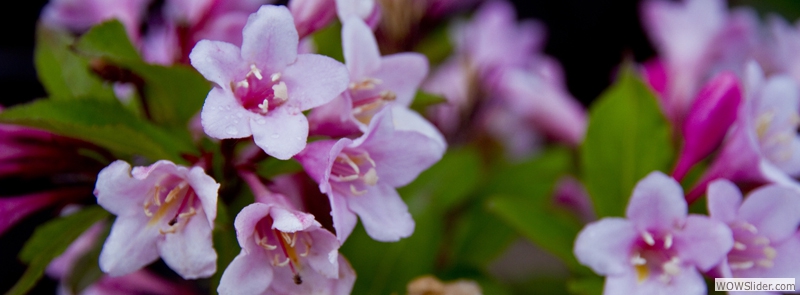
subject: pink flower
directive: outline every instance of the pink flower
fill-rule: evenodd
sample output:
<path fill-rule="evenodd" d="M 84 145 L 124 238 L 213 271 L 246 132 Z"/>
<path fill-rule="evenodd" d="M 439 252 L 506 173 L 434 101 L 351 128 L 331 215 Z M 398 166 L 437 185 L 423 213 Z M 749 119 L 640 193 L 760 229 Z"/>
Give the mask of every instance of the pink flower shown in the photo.
<path fill-rule="evenodd" d="M 355 274 L 347 261 L 338 252 L 339 244 L 333 234 L 321 227 L 313 215 L 294 210 L 292 205 L 282 195 L 269 192 L 255 175 L 246 173 L 242 176 L 250 186 L 256 196 L 257 202 L 246 207 L 237 215 L 235 222 L 238 240 L 242 250 L 223 273 L 218 290 L 221 295 L 236 294 L 349 294 L 355 281 Z"/>
<path fill-rule="evenodd" d="M 691 202 L 700 196 L 709 182 L 718 178 L 724 178 L 736 181 L 759 183 L 779 183 L 800 188 L 800 184 L 790 177 L 800 176 L 800 139 L 795 132 L 800 124 L 800 91 L 793 79 L 784 75 L 777 75 L 766 79 L 756 63 L 752 62 L 749 66 L 745 87 L 747 99 L 743 102 L 729 136 L 723 144 L 722 150 L 695 187 L 686 198 Z"/>
<path fill-rule="evenodd" d="M 55 28 L 65 28 L 73 31 L 82 32 L 87 30 L 94 25 L 112 19 L 118 19 L 125 27 L 129 38 L 135 41 L 140 38 L 139 28 L 146 13 L 148 2 L 151 0 L 124 0 L 120 1 L 98 0 L 51 0 L 43 10 L 41 18 L 44 23 Z"/>
<path fill-rule="evenodd" d="M 742 98 L 742 91 L 737 78 L 732 72 L 722 72 L 709 81 L 705 87 L 701 89 L 690 110 L 682 129 L 684 141 L 680 156 L 673 175 L 677 180 L 681 180 L 692 166 L 715 150 L 722 141 L 732 123 L 735 121 Z"/>
<path fill-rule="evenodd" d="M 740 10 L 729 13 L 723 0 L 687 0 L 679 3 L 668 1 L 644 1 L 642 8 L 643 23 L 660 56 L 666 73 L 666 85 L 662 101 L 667 117 L 677 126 L 681 125 L 696 93 L 705 80 L 718 71 L 723 70 L 730 70 L 741 74 L 746 61 L 753 52 L 757 27 L 757 18 L 752 11 Z"/>
<path fill-rule="evenodd" d="M 386 107 L 396 107 L 406 109 L 411 104 L 417 90 L 428 71 L 428 62 L 424 55 L 416 53 L 403 53 L 381 56 L 378 47 L 377 42 L 370 28 L 359 18 L 349 18 L 343 25 L 342 34 L 345 62 L 350 74 L 349 88 L 338 98 L 330 103 L 314 110 L 310 119 L 314 128 L 314 133 L 336 136 L 356 134 L 365 131 L 374 115 Z M 422 118 L 420 124 L 430 124 Z"/>
<path fill-rule="evenodd" d="M 292 0 L 287 4 L 293 16 L 301 40 L 312 33 L 329 25 L 336 16 L 335 0 Z"/>
<path fill-rule="evenodd" d="M 699 215 L 687 215 L 688 208 L 680 186 L 676 181 L 660 172 L 653 172 L 638 183 L 634 189 L 626 211 L 626 218 L 605 218 L 587 225 L 577 236 L 574 252 L 579 262 L 590 267 L 599 274 L 606 276 L 604 294 L 706 294 L 706 287 L 702 276 L 698 271 L 707 271 L 719 263 L 733 246 L 732 232 L 724 223 Z"/>
<path fill-rule="evenodd" d="M 253 137 L 257 145 L 271 156 L 286 160 L 305 148 L 308 133 L 308 122 L 302 112 L 329 102 L 347 88 L 348 77 L 345 67 L 331 58 L 313 54 L 297 54 L 298 37 L 291 14 L 285 7 L 264 5 L 249 18 L 243 32 L 243 42 L 241 48 L 226 42 L 204 40 L 197 44 L 190 55 L 192 65 L 208 79 L 216 84 L 209 93 L 201 113 L 202 125 L 209 136 L 219 139 Z"/>
<path fill-rule="evenodd" d="M 800 235 L 797 229 L 800 224 L 800 193 L 796 190 L 778 185 L 765 186 L 751 192 L 743 202 L 743 195 L 734 184 L 727 180 L 720 180 L 710 183 L 708 191 L 708 208 L 711 218 L 726 223 L 733 232 L 734 245 L 717 269 L 718 274 L 723 277 L 752 278 L 794 278 L 800 281 L 800 269 L 796 266 L 800 260 Z M 778 294 L 776 291 L 768 294 Z"/>
<path fill-rule="evenodd" d="M 320 190 L 328 195 L 332 210 L 333 222 L 339 242 L 344 242 L 356 225 L 356 214 L 360 217 L 368 234 L 375 239 L 381 241 L 396 241 L 411 234 L 414 229 L 414 222 L 405 205 L 395 189 L 412 181 L 417 175 L 440 159 L 445 149 L 444 143 L 419 132 L 395 128 L 393 118 L 398 122 L 404 121 L 387 109 L 375 115 L 366 133 L 355 140 L 344 138 L 337 140 L 327 140 L 312 142 L 304 151 L 296 156 L 309 175 L 319 183 Z"/>
<path fill-rule="evenodd" d="M 132 169 L 128 163 L 119 160 L 114 162 L 100 172 L 95 190 L 98 204 L 117 216 L 100 255 L 100 268 L 112 276 L 119 276 L 131 273 L 156 260 L 159 256 L 174 270 L 185 279 L 208 277 L 215 272 L 217 255 L 212 245 L 211 233 L 216 215 L 218 184 L 199 167 L 187 168 L 165 160 L 159 161 L 147 167 L 136 167 Z"/>

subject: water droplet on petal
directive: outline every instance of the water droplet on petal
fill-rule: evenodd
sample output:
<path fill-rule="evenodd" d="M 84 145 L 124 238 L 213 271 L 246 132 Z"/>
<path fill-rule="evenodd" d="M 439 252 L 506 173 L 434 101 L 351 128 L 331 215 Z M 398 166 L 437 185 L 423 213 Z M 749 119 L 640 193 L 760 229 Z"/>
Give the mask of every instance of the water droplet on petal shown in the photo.
<path fill-rule="evenodd" d="M 243 118 L 244 115 L 241 113 L 237 113 L 237 117 L 239 118 Z"/>
<path fill-rule="evenodd" d="M 266 124 L 266 120 L 262 119 L 258 119 L 257 118 L 256 123 L 262 125 Z"/>
<path fill-rule="evenodd" d="M 230 135 L 235 135 L 239 132 L 238 131 L 234 126 L 230 126 L 226 128 L 226 133 Z"/>
<path fill-rule="evenodd" d="M 280 136 L 279 134 L 275 133 L 271 135 L 271 138 L 279 138 Z"/>

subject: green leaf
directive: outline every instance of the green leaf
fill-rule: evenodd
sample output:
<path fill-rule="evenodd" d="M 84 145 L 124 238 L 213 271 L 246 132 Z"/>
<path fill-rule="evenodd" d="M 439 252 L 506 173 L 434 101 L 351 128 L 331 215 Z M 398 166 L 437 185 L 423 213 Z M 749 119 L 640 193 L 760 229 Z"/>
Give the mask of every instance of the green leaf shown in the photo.
<path fill-rule="evenodd" d="M 142 60 L 137 51 L 128 38 L 123 24 L 119 20 L 113 19 L 94 26 L 87 32 L 81 36 L 79 41 L 75 44 L 75 48 L 83 54 L 93 57 L 104 57 L 119 63 L 136 62 L 141 62 Z"/>
<path fill-rule="evenodd" d="M 442 96 L 422 91 L 418 91 L 416 94 L 414 99 L 410 107 L 418 112 L 423 113 L 427 107 L 438 104 L 447 102 L 446 98 L 442 97 Z"/>
<path fill-rule="evenodd" d="M 670 126 L 663 116 L 654 96 L 648 88 L 634 73 L 630 66 L 626 66 L 622 71 L 618 81 L 599 98 L 591 109 L 586 139 L 581 147 L 581 154 L 584 182 L 593 202 L 599 217 L 614 216 L 623 216 L 626 205 L 633 188 L 637 182 L 652 171 L 668 171 L 675 153 L 670 137 Z"/>
<path fill-rule="evenodd" d="M 35 64 L 39 78 L 49 95 L 53 99 L 65 99 L 88 98 L 106 100 L 114 100 L 115 96 L 110 84 L 106 83 L 92 72 L 88 61 L 74 52 L 71 47 L 75 39 L 67 32 L 40 25 L 37 28 L 37 42 L 35 50 Z"/>
<path fill-rule="evenodd" d="M 230 212 L 223 202 L 218 202 L 218 213 L 213 232 L 213 238 L 214 248 L 218 254 L 217 265 L 217 272 L 211 278 L 211 288 L 212 294 L 217 294 L 217 289 L 223 273 L 232 260 L 240 253 L 241 249 L 238 243 Z"/>
<path fill-rule="evenodd" d="M 281 160 L 274 158 L 269 158 L 268 160 L 262 161 L 257 164 L 257 173 L 261 176 L 267 178 L 272 178 L 279 175 L 285 174 L 289 174 L 297 172 L 303 171 L 303 167 L 297 160 L 293 159 L 285 160 Z"/>
<path fill-rule="evenodd" d="M 10 295 L 25 294 L 31 289 L 42 276 L 48 264 L 55 258 L 63 253 L 70 244 L 92 225 L 101 220 L 108 217 L 110 214 L 98 206 L 92 206 L 68 216 L 55 219 L 37 228 L 30 239 L 25 244 L 19 254 L 20 260 L 30 265 L 21 278 L 6 294 Z"/>
<path fill-rule="evenodd" d="M 476 150 L 468 148 L 449 150 L 441 160 L 419 175 L 413 182 L 397 191 L 406 198 L 411 212 L 421 212 L 427 209 L 427 206 L 434 206 L 437 211 L 443 212 L 464 201 L 479 186 L 481 178 L 481 162 Z"/>
<path fill-rule="evenodd" d="M 318 31 L 312 35 L 313 40 L 316 46 L 318 54 L 325 55 L 335 59 L 340 62 L 344 62 L 341 34 L 342 26 L 337 20 L 334 23 Z"/>
<path fill-rule="evenodd" d="M 192 68 L 184 65 L 165 66 L 149 64 L 143 61 L 127 37 L 124 27 L 119 21 L 113 20 L 98 25 L 82 36 L 75 45 L 76 50 L 81 54 L 87 57 L 100 60 L 117 66 L 124 70 L 130 71 L 131 80 L 141 82 L 142 91 L 147 103 L 147 108 L 153 121 L 180 129 L 185 129 L 188 121 L 199 112 L 212 85 L 205 78 Z"/>
<path fill-rule="evenodd" d="M 449 57 L 450 57 L 453 50 L 453 45 L 450 41 L 450 33 L 447 26 L 442 25 L 436 27 L 428 32 L 428 33 L 415 47 L 414 51 L 424 54 L 428 59 L 430 64 L 435 65 L 440 63 Z"/>
<path fill-rule="evenodd" d="M 602 277 L 594 276 L 586 277 L 569 281 L 567 285 L 570 294 L 579 295 L 601 295 L 603 292 L 604 282 Z"/>
<path fill-rule="evenodd" d="M 31 103 L 14 107 L 6 110 L 0 114 L 0 122 L 22 125 L 44 129 L 65 136 L 77 138 L 91 142 L 115 152 L 127 155 L 141 155 L 151 159 L 167 159 L 177 162 L 184 162 L 180 155 L 186 152 L 196 152 L 190 139 L 182 138 L 150 124 L 132 115 L 116 101 L 105 102 L 88 100 L 72 101 L 46 100 L 39 100 Z"/>

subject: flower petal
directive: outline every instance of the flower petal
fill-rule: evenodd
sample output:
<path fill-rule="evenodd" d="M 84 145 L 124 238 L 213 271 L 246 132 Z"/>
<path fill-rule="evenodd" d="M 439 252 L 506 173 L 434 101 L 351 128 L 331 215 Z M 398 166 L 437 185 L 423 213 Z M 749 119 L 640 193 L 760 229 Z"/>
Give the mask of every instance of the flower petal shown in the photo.
<path fill-rule="evenodd" d="M 376 240 L 387 242 L 397 241 L 401 239 L 409 236 L 413 233 L 415 224 L 413 219 L 409 212 L 407 207 L 394 188 L 382 183 L 378 183 L 377 185 L 369 187 L 366 194 L 359 196 L 351 196 L 347 198 L 347 204 L 349 208 L 359 216 L 369 236 Z"/>
<path fill-rule="evenodd" d="M 347 201 L 345 197 L 335 195 L 334 193 L 328 193 L 330 204 L 332 209 L 331 213 L 333 221 L 333 225 L 336 232 L 337 239 L 342 245 L 352 232 L 356 226 L 357 220 L 357 215 L 348 208 Z"/>
<path fill-rule="evenodd" d="M 406 107 L 411 104 L 418 88 L 427 75 L 429 68 L 427 58 L 422 54 L 408 52 L 410 53 L 401 53 L 385 56 L 381 59 L 379 68 L 371 73 L 371 77 L 381 80 L 380 88 L 394 92 L 396 96 L 396 103 Z"/>
<path fill-rule="evenodd" d="M 286 84 L 289 97 L 288 105 L 289 104 L 302 110 L 306 110 L 323 105 L 331 101 L 347 89 L 349 78 L 347 71 L 344 65 L 337 61 L 329 57 L 316 54 L 302 54 L 297 56 L 297 61 L 286 68 L 282 74 L 282 79 Z"/>
<path fill-rule="evenodd" d="M 219 294 L 232 295 L 241 295 L 264 294 L 273 281 L 273 271 L 268 258 L 259 252 L 248 254 L 243 250 L 228 266 L 222 275 L 219 286 L 217 290 Z"/>
<path fill-rule="evenodd" d="M 319 223 L 315 220 L 313 215 L 301 212 L 300 211 L 288 210 L 281 207 L 273 206 L 270 211 L 270 215 L 273 220 L 272 228 L 284 232 L 296 232 L 309 229 L 309 227 L 316 228 L 320 227 Z"/>
<path fill-rule="evenodd" d="M 336 279 L 339 278 L 338 249 L 340 245 L 336 237 L 330 232 L 324 229 L 320 229 L 308 232 L 314 242 L 307 257 L 308 262 L 314 270 L 328 278 Z"/>
<path fill-rule="evenodd" d="M 191 168 L 191 169 L 186 177 L 188 182 L 201 202 L 202 207 L 207 219 L 209 225 L 213 226 L 217 211 L 218 192 L 220 185 L 201 168 L 196 166 Z"/>
<path fill-rule="evenodd" d="M 100 269 L 112 276 L 120 276 L 131 273 L 138 270 L 156 260 L 159 256 L 156 246 L 156 241 L 160 234 L 157 228 L 148 226 L 149 219 L 143 214 L 132 216 L 118 216 L 111 229 L 109 237 L 105 241 L 103 248 L 100 254 L 99 261 Z M 142 207 L 137 205 L 136 208 L 139 209 Z"/>
<path fill-rule="evenodd" d="M 362 19 L 352 17 L 344 20 L 342 30 L 342 43 L 344 59 L 351 77 L 351 81 L 357 82 L 365 78 L 377 78 L 370 76 L 381 67 L 381 58 L 376 39 L 372 31 Z"/>
<path fill-rule="evenodd" d="M 688 262 L 696 266 L 702 271 L 708 271 L 722 260 L 733 247 L 733 234 L 728 226 L 721 222 L 701 215 L 689 215 L 686 220 L 686 224 L 682 231 L 675 232 L 673 248 L 674 246 L 682 261 Z"/>
<path fill-rule="evenodd" d="M 200 214 L 190 217 L 188 221 L 183 228 L 174 233 L 169 233 L 165 234 L 165 239 L 158 242 L 158 249 L 162 258 L 168 266 L 185 279 L 193 279 L 211 277 L 216 271 L 217 253 L 213 247 L 212 236 L 212 229 L 207 220 L 203 211 Z"/>
<path fill-rule="evenodd" d="M 588 224 L 578 235 L 575 241 L 574 254 L 579 262 L 591 268 L 597 273 L 602 275 L 615 276 L 631 271 L 632 267 L 630 263 L 631 255 L 631 247 L 639 235 L 631 222 L 621 218 L 605 218 L 598 221 Z"/>
<path fill-rule="evenodd" d="M 257 120 L 260 116 L 245 109 L 237 100 L 230 91 L 217 87 L 213 87 L 210 91 L 205 101 L 201 114 L 201 122 L 204 132 L 211 137 L 217 139 L 240 138 L 248 137 L 252 135 L 250 124 L 250 120 Z"/>
<path fill-rule="evenodd" d="M 631 272 L 618 276 L 610 276 L 606 278 L 603 295 L 622 295 L 637 294 L 660 295 L 671 295 L 675 294 L 690 295 L 701 295 L 707 292 L 706 286 L 702 276 L 695 270 L 691 268 L 682 267 L 677 276 L 673 276 L 668 284 L 665 283 L 656 276 L 651 276 L 643 281 L 639 281 L 635 272 Z"/>
<path fill-rule="evenodd" d="M 270 208 L 272 206 L 262 203 L 253 203 L 242 209 L 237 215 L 235 219 L 234 224 L 237 234 L 237 239 L 241 248 L 248 253 L 259 252 L 262 248 L 256 248 L 258 251 L 251 251 L 255 247 L 255 242 L 253 239 L 253 233 L 258 222 L 269 214 Z"/>
<path fill-rule="evenodd" d="M 242 59 L 248 63 L 255 63 L 259 69 L 269 71 L 266 75 L 281 71 L 288 65 L 296 60 L 299 41 L 298 34 L 291 14 L 285 6 L 264 5 L 254 14 L 250 15 L 244 28 L 241 52 Z"/>
<path fill-rule="evenodd" d="M 443 153 L 447 146 L 447 143 L 444 137 L 439 130 L 417 112 L 405 107 L 398 105 L 393 105 L 391 111 L 395 129 L 399 131 L 413 131 L 421 133 L 438 143 Z"/>
<path fill-rule="evenodd" d="M 282 160 L 286 160 L 297 154 L 305 148 L 307 139 L 309 126 L 306 117 L 300 112 L 294 113 L 285 107 L 278 107 L 265 116 L 250 121 L 250 125 L 255 143 L 260 147 L 269 155 Z"/>
<path fill-rule="evenodd" d="M 737 187 L 731 182 L 725 179 L 721 179 L 712 182 L 708 187 L 708 207 L 709 215 L 714 219 L 727 223 L 733 222 L 736 219 L 743 197 L 738 187 Z"/>
<path fill-rule="evenodd" d="M 144 198 L 149 195 L 149 190 L 153 188 L 154 180 L 150 179 L 141 180 L 133 179 L 131 175 L 131 166 L 126 161 L 118 160 L 101 170 L 98 175 L 94 193 L 97 198 L 98 204 L 108 211 L 116 215 L 123 216 L 139 214 L 143 213 L 142 208 Z"/>
<path fill-rule="evenodd" d="M 656 171 L 651 173 L 639 182 L 634 189 L 626 211 L 626 216 L 636 227 L 639 231 L 653 231 L 660 232 L 668 230 L 674 227 L 678 227 L 682 226 L 687 215 L 688 208 L 683 196 L 683 191 L 679 184 L 672 178 L 660 172 Z"/>
<path fill-rule="evenodd" d="M 192 66 L 196 69 L 208 80 L 214 83 L 219 87 L 230 91 L 230 83 L 234 81 L 238 81 L 242 79 L 244 74 L 249 70 L 245 62 L 242 61 L 240 54 L 240 48 L 232 44 L 220 41 L 200 40 L 192 50 L 189 56 Z"/>
<path fill-rule="evenodd" d="M 793 235 L 800 224 L 800 194 L 796 191 L 792 189 L 777 185 L 770 185 L 756 190 L 749 194 L 742 204 L 739 210 L 739 218 L 753 224 L 758 230 L 758 235 L 764 235 L 772 241 L 781 241 Z"/>

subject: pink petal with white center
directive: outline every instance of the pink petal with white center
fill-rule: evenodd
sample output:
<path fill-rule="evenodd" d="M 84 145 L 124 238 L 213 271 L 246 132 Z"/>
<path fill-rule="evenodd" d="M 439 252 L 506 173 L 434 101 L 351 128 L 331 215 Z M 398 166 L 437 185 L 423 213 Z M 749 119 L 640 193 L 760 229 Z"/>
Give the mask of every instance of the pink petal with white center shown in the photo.
<path fill-rule="evenodd" d="M 603 293 L 605 295 L 624 295 L 637 294 L 660 295 L 672 295 L 676 294 L 689 295 L 704 295 L 707 291 L 706 285 L 702 275 L 698 273 L 695 269 L 687 267 L 682 267 L 677 276 L 672 276 L 669 283 L 665 283 L 659 278 L 652 275 L 643 281 L 638 281 L 636 272 L 632 271 L 623 275 L 606 277 Z"/>
<path fill-rule="evenodd" d="M 773 244 L 774 248 L 777 253 L 772 267 L 768 268 L 757 267 L 742 271 L 738 271 L 734 272 L 735 277 L 746 278 L 795 278 L 795 282 L 800 281 L 800 268 L 797 267 L 798 262 L 800 262 L 800 233 L 795 233 L 787 239 L 778 243 Z M 792 294 L 797 292 L 788 292 Z"/>
<path fill-rule="evenodd" d="M 679 258 L 683 261 L 694 265 L 704 272 L 709 270 L 720 262 L 733 247 L 733 234 L 728 226 L 721 222 L 701 215 L 689 215 L 686 219 L 685 227 L 680 231 L 675 232 L 673 245 L 678 253 Z"/>
<path fill-rule="evenodd" d="M 375 78 L 369 76 L 380 68 L 382 62 L 380 52 L 374 35 L 372 31 L 362 19 L 356 18 L 350 18 L 343 21 L 342 34 L 342 44 L 345 63 L 351 77 L 351 81 L 357 82 L 366 78 Z"/>
<path fill-rule="evenodd" d="M 286 160 L 294 156 L 305 148 L 307 139 L 309 126 L 306 118 L 301 112 L 294 110 L 290 110 L 285 107 L 278 107 L 266 115 L 249 121 L 255 143 L 260 147 L 269 155 L 282 160 Z"/>
<path fill-rule="evenodd" d="M 148 225 L 149 219 L 144 214 L 125 217 L 124 220 L 121 216 L 114 222 L 109 236 L 106 240 L 100 255 L 99 260 L 100 269 L 112 276 L 120 276 L 131 273 L 138 270 L 156 260 L 160 256 L 156 247 L 156 242 L 160 234 L 157 227 L 152 227 Z M 137 213 L 141 213 L 141 204 L 138 204 L 130 210 L 136 209 Z"/>
<path fill-rule="evenodd" d="M 282 79 L 286 84 L 289 99 L 287 105 L 293 106 L 303 111 L 323 105 L 331 101 L 347 89 L 349 78 L 347 71 L 344 65 L 337 61 L 329 57 L 315 54 L 302 54 L 297 56 L 297 60 L 282 72 Z"/>
<path fill-rule="evenodd" d="M 682 188 L 674 179 L 660 172 L 656 171 L 651 173 L 646 177 L 638 182 L 629 201 L 626 211 L 626 216 L 634 225 L 639 231 L 654 231 L 658 233 L 681 227 L 683 226 L 687 215 L 688 209 L 686 201 L 684 200 Z"/>
<path fill-rule="evenodd" d="M 213 138 L 219 139 L 238 138 L 244 138 L 252 135 L 251 127 L 251 121 L 256 120 L 261 120 L 263 116 L 258 115 L 245 109 L 230 92 L 218 87 L 213 87 L 209 93 L 205 101 L 201 114 L 201 123 L 206 134 Z"/>
<path fill-rule="evenodd" d="M 383 183 L 379 183 L 374 186 L 367 187 L 367 191 L 364 195 L 348 197 L 347 200 L 348 207 L 359 216 L 369 236 L 378 241 L 391 242 L 396 241 L 409 236 L 413 233 L 415 224 L 413 219 L 406 205 L 394 188 Z"/>
<path fill-rule="evenodd" d="M 396 104 L 408 107 L 412 102 L 415 95 L 423 80 L 429 71 L 428 60 L 423 54 L 408 52 L 389 55 L 383 57 L 380 63 L 380 68 L 368 75 L 381 81 L 377 88 L 392 91 L 396 96 Z"/>
<path fill-rule="evenodd" d="M 242 59 L 249 63 L 255 63 L 257 68 L 271 72 L 281 72 L 288 65 L 294 62 L 297 58 L 297 50 L 299 42 L 298 34 L 291 14 L 285 6 L 264 5 L 254 14 L 250 15 L 244 28 L 241 55 Z"/>
<path fill-rule="evenodd" d="M 188 182 L 201 202 L 203 210 L 208 222 L 209 226 L 213 227 L 217 212 L 217 208 L 218 192 L 220 185 L 201 168 L 199 167 L 192 167 L 186 176 Z"/>
<path fill-rule="evenodd" d="M 241 80 L 244 74 L 248 72 L 249 68 L 240 56 L 241 49 L 235 45 L 221 41 L 201 40 L 193 48 L 189 56 L 192 66 L 196 69 L 208 80 L 214 83 L 219 87 L 230 91 L 230 83 Z"/>
<path fill-rule="evenodd" d="M 185 279 L 208 278 L 216 272 L 217 254 L 211 242 L 212 238 L 212 228 L 207 222 L 204 212 L 200 211 L 197 215 L 191 217 L 185 225 L 184 229 L 172 234 L 166 234 L 163 240 L 158 242 L 158 248 L 162 258 L 168 266 Z"/>
<path fill-rule="evenodd" d="M 708 187 L 708 207 L 709 215 L 714 219 L 727 223 L 733 222 L 737 217 L 739 208 L 742 202 L 743 197 L 738 187 L 737 187 L 731 182 L 725 179 L 713 181 Z"/>
<path fill-rule="evenodd" d="M 369 133 L 354 141 L 353 145 L 368 150 L 370 156 L 377 164 L 376 171 L 381 182 L 394 187 L 404 186 L 412 181 L 423 171 L 441 159 L 444 152 L 444 147 L 441 141 L 431 138 L 420 132 L 395 130 L 391 109 L 378 113 L 372 120 Z"/>
<path fill-rule="evenodd" d="M 771 185 L 759 189 L 749 194 L 742 204 L 738 217 L 742 220 L 749 222 L 758 229 L 758 234 L 765 236 L 773 241 L 781 241 L 793 235 L 800 224 L 800 193 L 796 190 L 776 185 Z"/>
<path fill-rule="evenodd" d="M 143 203 L 146 196 L 150 195 L 150 190 L 153 188 L 155 180 L 151 179 L 133 179 L 131 175 L 131 166 L 126 162 L 121 160 L 117 160 L 102 170 L 98 175 L 94 193 L 97 198 L 97 203 L 110 212 L 116 215 L 132 215 L 141 213 Z"/>
<path fill-rule="evenodd" d="M 259 251 L 248 254 L 244 249 L 228 266 L 223 273 L 217 290 L 220 295 L 243 295 L 264 294 L 273 281 L 273 270 L 270 264 L 266 261 L 270 260 Z"/>
<path fill-rule="evenodd" d="M 621 218 L 604 218 L 604 219 L 588 224 L 578 235 L 575 241 L 574 252 L 575 256 L 580 263 L 588 266 L 597 273 L 603 275 L 614 276 L 621 275 L 633 269 L 630 263 L 633 244 L 639 236 L 639 234 L 631 222 Z"/>

